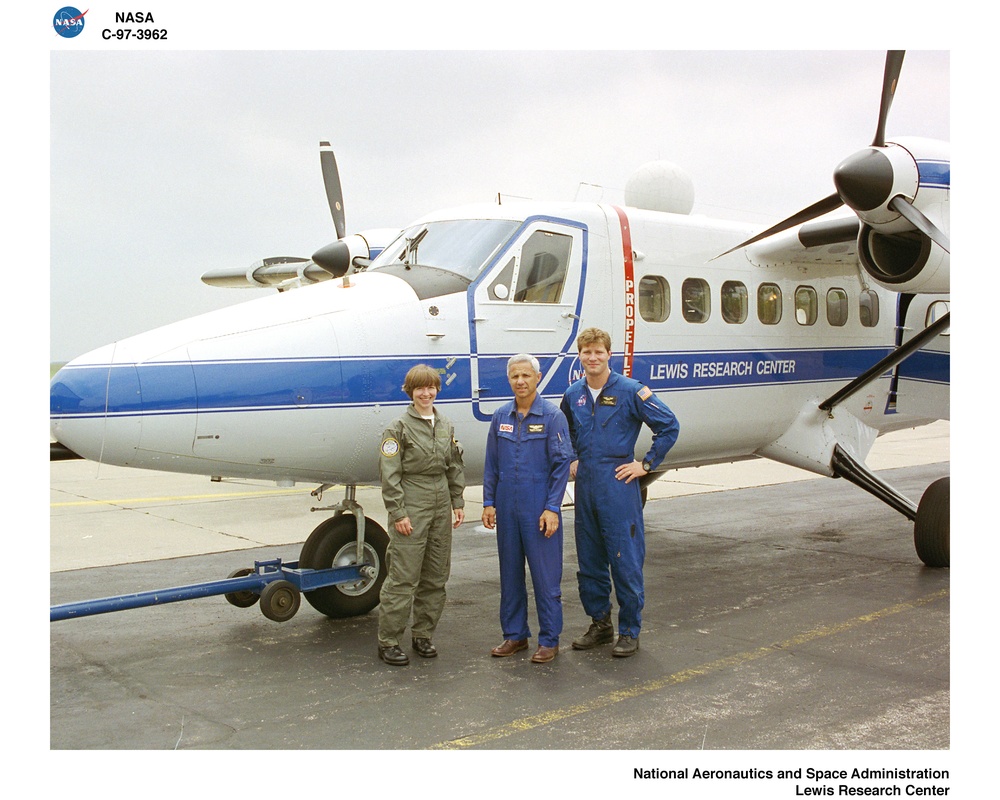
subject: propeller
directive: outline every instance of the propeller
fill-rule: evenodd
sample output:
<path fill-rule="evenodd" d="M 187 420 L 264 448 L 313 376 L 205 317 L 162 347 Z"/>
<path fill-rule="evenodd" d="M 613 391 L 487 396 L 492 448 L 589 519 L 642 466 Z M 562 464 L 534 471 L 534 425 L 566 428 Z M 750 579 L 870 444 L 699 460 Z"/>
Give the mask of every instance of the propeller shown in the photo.
<path fill-rule="evenodd" d="M 337 240 L 321 247 L 310 257 L 313 262 L 336 277 L 344 275 L 351 267 L 351 255 L 349 246 L 343 241 L 346 231 L 342 186 L 334 153 L 329 141 L 320 141 L 320 160 L 324 184 L 331 213 L 337 235 Z"/>
<path fill-rule="evenodd" d="M 905 51 L 887 51 L 877 129 L 871 146 L 848 157 L 836 167 L 833 177 L 837 191 L 766 230 L 722 253 L 720 257 L 821 216 L 846 205 L 860 214 L 878 209 L 888 208 L 902 216 L 916 228 L 949 253 L 950 244 L 947 236 L 939 229 L 902 194 L 907 188 L 916 191 L 916 172 L 911 176 L 905 173 L 913 170 L 911 158 L 905 163 L 887 148 L 885 140 L 885 127 L 901 71 Z"/>

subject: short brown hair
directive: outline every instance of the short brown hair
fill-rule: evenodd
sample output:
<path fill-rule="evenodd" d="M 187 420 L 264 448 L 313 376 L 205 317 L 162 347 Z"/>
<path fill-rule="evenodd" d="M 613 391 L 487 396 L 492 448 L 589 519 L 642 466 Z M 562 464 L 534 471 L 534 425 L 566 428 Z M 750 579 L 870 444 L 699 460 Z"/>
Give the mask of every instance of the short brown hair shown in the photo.
<path fill-rule="evenodd" d="M 610 353 L 612 349 L 610 335 L 603 330 L 595 327 L 584 329 L 577 337 L 577 343 L 578 351 L 582 350 L 585 346 L 596 344 L 603 344 L 606 350 Z"/>
<path fill-rule="evenodd" d="M 440 392 L 441 384 L 440 375 L 437 370 L 425 364 L 418 364 L 411 368 L 407 373 L 404 380 L 403 389 L 412 400 L 414 389 L 432 386 Z"/>

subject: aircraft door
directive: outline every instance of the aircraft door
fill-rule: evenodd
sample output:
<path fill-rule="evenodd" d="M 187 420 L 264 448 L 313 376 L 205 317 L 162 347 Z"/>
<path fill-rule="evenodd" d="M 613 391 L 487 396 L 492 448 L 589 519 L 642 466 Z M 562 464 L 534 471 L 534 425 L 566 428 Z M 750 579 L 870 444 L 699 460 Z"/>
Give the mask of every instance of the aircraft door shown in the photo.
<path fill-rule="evenodd" d="M 901 414 L 936 419 L 950 419 L 950 334 L 946 332 L 935 338 L 899 365 L 896 377 L 896 411 Z M 902 344 L 921 332 L 949 311 L 949 298 L 945 295 L 922 295 L 913 296 L 905 307 Z"/>
<path fill-rule="evenodd" d="M 488 419 L 499 404 L 512 396 L 506 377 L 506 361 L 513 354 L 525 351 L 538 357 L 543 375 L 540 391 L 544 394 L 560 393 L 568 384 L 568 370 L 576 352 L 575 339 L 578 331 L 586 269 L 587 229 L 582 223 L 537 218 L 526 222 L 518 234 L 470 289 L 473 311 L 471 336 L 473 409 L 477 417 Z M 550 384 L 558 389 L 545 391 Z"/>

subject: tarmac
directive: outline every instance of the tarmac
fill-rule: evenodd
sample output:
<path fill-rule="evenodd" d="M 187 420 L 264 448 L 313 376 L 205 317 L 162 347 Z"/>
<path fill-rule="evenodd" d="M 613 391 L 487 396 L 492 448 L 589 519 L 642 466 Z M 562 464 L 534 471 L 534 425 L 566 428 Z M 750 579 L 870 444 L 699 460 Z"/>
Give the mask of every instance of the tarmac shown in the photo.
<path fill-rule="evenodd" d="M 432 751 L 465 751 L 461 769 L 491 768 L 483 780 L 492 785 L 514 764 L 502 754 L 519 751 L 517 785 L 529 789 L 555 762 L 563 787 L 602 788 L 608 780 L 691 798 L 712 787 L 691 783 L 692 765 L 783 764 L 791 770 L 819 762 L 868 767 L 877 751 L 879 765 L 948 763 L 951 746 L 950 569 L 926 569 L 914 554 L 911 522 L 857 487 L 770 462 L 756 461 L 671 472 L 651 486 L 645 510 L 647 538 L 646 603 L 640 653 L 630 659 L 613 659 L 609 647 L 574 652 L 568 642 L 589 624 L 576 594 L 572 507 L 565 509 L 564 630 L 561 652 L 551 664 L 532 665 L 529 651 L 503 660 L 488 656 L 501 637 L 497 619 L 499 587 L 494 539 L 481 525 L 478 486 L 467 491 L 467 522 L 456 533 L 448 603 L 435 640 L 441 655 L 394 668 L 378 661 L 375 648 L 376 613 L 345 620 L 328 620 L 305 603 L 293 619 L 280 624 L 216 597 L 50 623 L 50 748 L 54 751 L 351 751 L 372 791 L 382 763 L 419 771 L 434 762 L 437 783 L 451 785 L 454 759 L 426 761 Z M 306 487 L 279 489 L 270 484 L 135 471 L 78 461 L 51 464 L 50 602 L 54 604 L 213 580 L 260 559 L 297 559 L 300 544 L 325 515 L 307 510 L 342 499 L 335 488 L 320 500 Z M 930 482 L 950 472 L 950 427 L 943 423 L 881 437 L 868 460 L 871 467 L 915 502 Z M 739 784 L 740 797 L 796 795 L 805 781 Z M 369 517 L 385 519 L 377 490 L 358 490 Z M 635 770 L 686 770 L 687 778 L 639 777 Z M 705 796 L 735 788 L 727 781 Z M 593 771 L 595 750 L 606 767 Z"/>

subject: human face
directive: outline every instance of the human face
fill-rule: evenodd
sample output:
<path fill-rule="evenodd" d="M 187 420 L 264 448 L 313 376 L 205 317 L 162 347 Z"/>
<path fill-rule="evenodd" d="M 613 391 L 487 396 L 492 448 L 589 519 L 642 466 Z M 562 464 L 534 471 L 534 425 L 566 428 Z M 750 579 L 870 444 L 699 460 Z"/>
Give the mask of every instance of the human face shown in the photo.
<path fill-rule="evenodd" d="M 599 388 L 605 383 L 610 372 L 609 361 L 610 353 L 602 343 L 592 343 L 586 345 L 579 350 L 579 358 L 589 384 L 595 388 Z"/>
<path fill-rule="evenodd" d="M 438 392 L 437 388 L 432 385 L 421 387 L 413 389 L 413 399 L 414 405 L 419 414 L 423 416 L 429 416 L 433 414 L 433 405 Z"/>
<path fill-rule="evenodd" d="M 508 372 L 509 382 L 519 406 L 525 407 L 530 405 L 533 401 L 537 390 L 537 386 L 541 376 L 541 372 L 535 372 L 530 362 L 519 362 L 512 365 Z"/>

